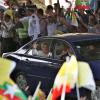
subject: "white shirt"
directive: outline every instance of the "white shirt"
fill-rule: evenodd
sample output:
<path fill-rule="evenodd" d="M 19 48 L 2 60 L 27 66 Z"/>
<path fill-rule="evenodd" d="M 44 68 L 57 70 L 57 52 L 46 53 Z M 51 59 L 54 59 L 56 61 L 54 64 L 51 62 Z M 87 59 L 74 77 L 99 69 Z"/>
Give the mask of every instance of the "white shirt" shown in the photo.
<path fill-rule="evenodd" d="M 54 35 L 55 31 L 57 27 L 57 24 L 53 23 L 51 23 L 47 25 L 47 28 L 48 36 L 50 36 Z"/>
<path fill-rule="evenodd" d="M 40 33 L 40 28 L 39 19 L 36 14 L 32 14 L 32 15 L 29 20 L 29 24 L 28 33 L 30 37 L 33 36 L 34 36 L 34 38 L 38 37 L 38 36 Z"/>
<path fill-rule="evenodd" d="M 49 53 L 47 54 L 46 54 L 42 51 L 38 51 L 38 55 L 44 57 L 49 57 Z"/>
<path fill-rule="evenodd" d="M 21 20 L 19 21 L 23 22 L 30 21 L 28 20 L 32 17 L 31 16 L 27 16 L 19 19 Z"/>
<path fill-rule="evenodd" d="M 10 31 L 13 28 L 14 24 L 13 24 L 12 20 L 10 20 L 9 22 L 4 22 L 4 24 L 6 25 L 6 27 L 5 26 L 3 26 L 3 33 L 2 33 L 2 36 L 3 38 L 10 38 L 13 37 L 13 33 Z M 6 27 L 8 27 L 6 28 Z"/>

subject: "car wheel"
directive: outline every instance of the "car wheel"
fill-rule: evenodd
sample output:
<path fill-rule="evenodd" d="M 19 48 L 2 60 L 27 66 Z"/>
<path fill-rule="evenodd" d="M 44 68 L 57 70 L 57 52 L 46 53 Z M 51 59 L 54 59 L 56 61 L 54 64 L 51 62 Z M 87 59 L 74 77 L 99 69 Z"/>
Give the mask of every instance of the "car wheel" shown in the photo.
<path fill-rule="evenodd" d="M 96 91 L 91 93 L 91 100 L 100 100 L 100 87 L 98 85 L 96 88 Z"/>
<path fill-rule="evenodd" d="M 20 89 L 25 92 L 26 95 L 30 95 L 29 86 L 27 80 L 25 76 L 22 72 L 18 73 L 17 74 L 15 80 Z"/>

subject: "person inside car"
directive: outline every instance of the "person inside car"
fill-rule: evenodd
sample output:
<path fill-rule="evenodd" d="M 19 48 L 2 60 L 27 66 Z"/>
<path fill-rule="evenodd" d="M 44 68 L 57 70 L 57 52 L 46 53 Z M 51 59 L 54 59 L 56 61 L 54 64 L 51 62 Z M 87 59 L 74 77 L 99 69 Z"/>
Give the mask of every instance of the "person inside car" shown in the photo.
<path fill-rule="evenodd" d="M 37 48 L 38 44 L 35 42 L 34 44 L 33 42 L 32 49 L 32 55 L 38 55 L 38 51 Z"/>
<path fill-rule="evenodd" d="M 71 54 L 72 50 L 69 50 L 71 49 L 67 46 L 68 47 L 64 46 L 63 50 L 59 56 L 60 59 L 65 59 L 66 56 L 69 56 L 70 57 L 72 53 Z"/>
<path fill-rule="evenodd" d="M 44 57 L 48 57 L 49 55 L 49 48 L 48 43 L 44 42 L 41 44 L 41 50 L 38 51 L 38 55 Z"/>

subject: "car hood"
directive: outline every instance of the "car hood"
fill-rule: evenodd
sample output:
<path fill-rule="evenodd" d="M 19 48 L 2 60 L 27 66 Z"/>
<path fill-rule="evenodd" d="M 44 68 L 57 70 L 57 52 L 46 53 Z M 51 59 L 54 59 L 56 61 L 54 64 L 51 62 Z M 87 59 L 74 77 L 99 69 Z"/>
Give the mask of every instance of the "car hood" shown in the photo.
<path fill-rule="evenodd" d="M 100 60 L 96 61 L 90 61 L 89 63 L 93 72 L 94 77 L 96 80 L 100 80 Z"/>
<path fill-rule="evenodd" d="M 3 52 L 2 57 L 5 58 L 11 54 L 15 52 L 6 52 L 8 53 L 4 53 Z"/>

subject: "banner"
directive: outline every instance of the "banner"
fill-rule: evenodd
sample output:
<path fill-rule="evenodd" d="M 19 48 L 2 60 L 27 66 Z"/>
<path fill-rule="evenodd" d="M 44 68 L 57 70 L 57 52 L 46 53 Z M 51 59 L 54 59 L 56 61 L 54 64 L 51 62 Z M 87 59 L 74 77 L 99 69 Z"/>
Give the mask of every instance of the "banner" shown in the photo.
<path fill-rule="evenodd" d="M 78 10 L 82 9 L 86 10 L 90 9 L 89 0 L 76 0 L 76 5 L 75 9 L 79 9 Z"/>

